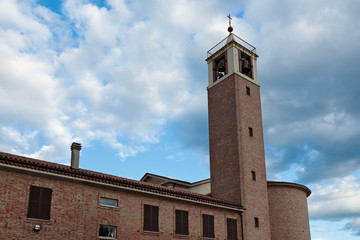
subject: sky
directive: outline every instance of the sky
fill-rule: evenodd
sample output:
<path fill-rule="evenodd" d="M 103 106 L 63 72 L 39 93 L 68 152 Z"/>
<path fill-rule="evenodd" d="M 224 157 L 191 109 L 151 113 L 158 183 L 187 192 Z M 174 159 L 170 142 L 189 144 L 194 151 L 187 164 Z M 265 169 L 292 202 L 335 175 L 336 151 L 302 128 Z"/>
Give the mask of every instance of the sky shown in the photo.
<path fill-rule="evenodd" d="M 22 155 L 63 164 L 69 164 L 71 142 L 82 143 L 80 167 L 92 170 L 138 180 L 147 172 L 191 182 L 209 178 L 209 162 L 207 108 L 207 75 L 206 52 L 227 36 L 228 20 L 226 16 L 231 13 L 234 33 L 256 47 L 259 56 L 257 64 L 261 93 L 267 175 L 268 180 L 293 181 L 307 186 L 313 191 L 308 200 L 312 240 L 359 239 L 360 233 L 360 92 L 360 1 L 352 0 L 250 0 L 180 0 L 176 1 L 156 0 L 141 1 L 109 0 L 0 0 L 0 151 Z"/>

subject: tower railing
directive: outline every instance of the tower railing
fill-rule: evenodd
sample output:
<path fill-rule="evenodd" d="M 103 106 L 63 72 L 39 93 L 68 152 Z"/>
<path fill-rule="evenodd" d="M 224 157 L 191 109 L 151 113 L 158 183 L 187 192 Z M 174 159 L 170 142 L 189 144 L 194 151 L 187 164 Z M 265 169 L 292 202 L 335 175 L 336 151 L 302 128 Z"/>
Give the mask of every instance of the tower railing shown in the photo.
<path fill-rule="evenodd" d="M 207 58 L 208 58 L 220 49 L 226 45 L 227 41 L 227 39 L 231 36 L 229 35 L 217 44 L 214 47 L 207 51 Z M 236 35 L 232 33 L 236 42 L 237 42 L 250 51 L 256 54 L 256 48 L 252 45 L 239 37 Z"/>

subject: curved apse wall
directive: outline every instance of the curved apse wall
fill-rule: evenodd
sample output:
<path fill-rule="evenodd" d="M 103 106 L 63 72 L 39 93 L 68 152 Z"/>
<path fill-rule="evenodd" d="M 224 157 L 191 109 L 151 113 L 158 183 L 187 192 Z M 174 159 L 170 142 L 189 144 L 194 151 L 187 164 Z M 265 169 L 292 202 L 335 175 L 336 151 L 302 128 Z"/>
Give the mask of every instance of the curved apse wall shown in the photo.
<path fill-rule="evenodd" d="M 310 232 L 308 211 L 307 198 L 311 193 L 310 189 L 302 185 L 294 183 L 268 181 L 268 193 L 270 217 L 271 229 L 271 234 L 272 240 L 311 240 Z"/>

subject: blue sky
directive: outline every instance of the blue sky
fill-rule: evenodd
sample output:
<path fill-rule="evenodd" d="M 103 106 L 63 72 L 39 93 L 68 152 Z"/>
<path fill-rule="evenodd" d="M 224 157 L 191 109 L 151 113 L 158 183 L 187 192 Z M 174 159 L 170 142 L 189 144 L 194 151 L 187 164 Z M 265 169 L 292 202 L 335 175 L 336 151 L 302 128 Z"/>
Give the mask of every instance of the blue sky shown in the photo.
<path fill-rule="evenodd" d="M 0 150 L 69 165 L 71 142 L 82 142 L 80 167 L 138 180 L 147 172 L 192 182 L 209 178 L 207 114 L 207 78 L 206 51 L 227 36 L 228 13 L 233 16 L 234 33 L 258 48 L 258 74 L 261 85 L 263 121 L 268 180 L 294 181 L 309 186 L 314 193 L 308 198 L 312 240 L 358 239 L 360 232 L 360 109 L 359 105 L 360 75 L 359 63 L 360 59 L 360 2 L 349 0 L 288 1 L 272 0 L 232 1 L 211 0 L 201 1 L 174 1 L 70 0 L 58 1 L 52 0 L 30 1 L 0 0 Z"/>

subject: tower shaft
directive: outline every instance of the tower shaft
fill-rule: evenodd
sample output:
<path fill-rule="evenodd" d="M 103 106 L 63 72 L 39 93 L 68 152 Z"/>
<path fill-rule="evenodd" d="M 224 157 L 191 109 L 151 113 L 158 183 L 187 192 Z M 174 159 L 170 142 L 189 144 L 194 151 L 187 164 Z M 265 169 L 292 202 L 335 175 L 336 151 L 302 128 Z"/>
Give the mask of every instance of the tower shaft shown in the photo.
<path fill-rule="evenodd" d="M 271 239 L 265 163 L 260 94 L 260 87 L 257 81 L 256 64 L 257 55 L 244 47 L 235 40 L 234 36 L 230 34 L 224 47 L 219 50 L 207 59 L 209 67 L 208 105 L 209 123 L 210 158 L 211 196 L 239 203 L 246 208 L 243 218 L 243 225 L 245 236 L 247 240 Z M 225 59 L 225 67 L 222 66 L 222 59 Z"/>

